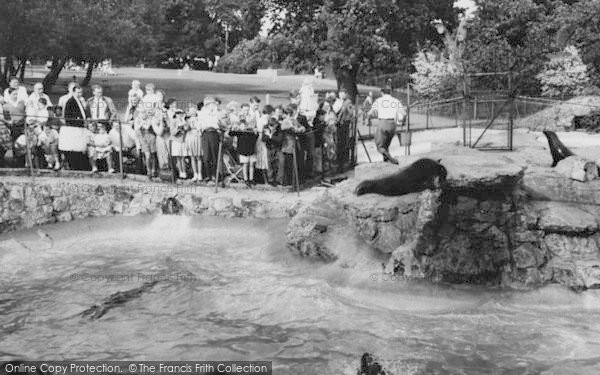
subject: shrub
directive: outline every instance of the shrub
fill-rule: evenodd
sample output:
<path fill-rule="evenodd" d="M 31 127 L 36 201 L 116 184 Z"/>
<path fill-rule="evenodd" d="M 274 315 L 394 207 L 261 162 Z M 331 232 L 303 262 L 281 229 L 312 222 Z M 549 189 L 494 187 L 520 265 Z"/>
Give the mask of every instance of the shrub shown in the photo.
<path fill-rule="evenodd" d="M 589 78 L 586 64 L 584 64 L 577 49 L 573 46 L 569 46 L 564 49 L 564 53 L 551 57 L 549 61 L 545 63 L 544 68 L 536 77 L 542 83 L 542 96 L 563 97 L 567 95 L 579 95 L 589 82 Z"/>
<path fill-rule="evenodd" d="M 414 89 L 420 94 L 426 97 L 433 98 L 443 96 L 450 91 L 455 92 L 460 75 L 458 67 L 447 58 L 443 54 L 431 51 L 421 51 L 417 53 L 413 63 L 416 72 L 410 75 L 414 85 Z"/>
<path fill-rule="evenodd" d="M 597 133 L 600 132 L 600 111 L 596 110 L 589 113 L 589 114 L 582 116 L 575 116 L 572 122 L 574 130 L 579 130 L 579 129 Z"/>
<path fill-rule="evenodd" d="M 254 74 L 258 69 L 267 67 L 270 65 L 268 45 L 263 38 L 257 38 L 250 40 L 243 40 L 228 54 L 221 58 L 216 68 L 217 71 L 222 72 L 246 74 Z"/>

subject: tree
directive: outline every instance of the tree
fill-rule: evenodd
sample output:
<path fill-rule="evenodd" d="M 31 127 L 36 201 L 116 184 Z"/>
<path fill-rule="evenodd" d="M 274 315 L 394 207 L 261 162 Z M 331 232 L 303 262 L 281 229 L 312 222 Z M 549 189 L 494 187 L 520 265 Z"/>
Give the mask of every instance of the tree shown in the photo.
<path fill-rule="evenodd" d="M 546 60 L 546 56 L 550 53 L 557 52 L 562 48 L 557 43 L 556 37 L 558 29 L 555 19 L 557 9 L 570 6 L 573 1 L 548 0 L 475 0 L 477 7 L 475 17 L 471 22 L 466 47 L 465 58 L 468 72 L 474 73 L 483 72 L 510 72 L 521 91 L 527 91 L 533 94 L 539 93 L 539 81 L 535 79 Z M 483 79 L 482 83 L 490 88 L 499 83 Z"/>
<path fill-rule="evenodd" d="M 569 45 L 575 46 L 581 53 L 582 61 L 590 67 L 590 75 L 594 83 L 600 85 L 600 24 L 598 21 L 600 18 L 600 2 L 595 0 L 581 0 L 570 4 L 559 4 L 554 13 L 553 21 L 556 31 L 556 39 L 557 47 L 563 48 Z"/>
<path fill-rule="evenodd" d="M 316 65 L 321 64 L 330 66 L 334 72 L 339 88 L 345 88 L 353 99 L 357 92 L 357 78 L 366 71 L 382 69 L 396 71 L 403 68 L 400 63 L 417 51 L 419 43 L 425 42 L 429 35 L 429 22 L 435 18 L 445 18 L 449 23 L 453 23 L 452 1 L 431 1 L 421 2 L 410 0 L 327 0 L 316 1 L 299 0 L 293 1 L 273 0 L 273 13 L 277 25 L 270 35 L 280 35 L 294 43 L 290 56 L 286 60 L 287 66 L 297 70 L 298 66 L 311 69 Z"/>

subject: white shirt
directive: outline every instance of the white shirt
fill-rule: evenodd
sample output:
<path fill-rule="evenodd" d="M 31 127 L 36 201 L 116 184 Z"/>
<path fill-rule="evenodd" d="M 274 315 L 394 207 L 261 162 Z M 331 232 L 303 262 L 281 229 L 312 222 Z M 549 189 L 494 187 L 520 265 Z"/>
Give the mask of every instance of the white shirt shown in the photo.
<path fill-rule="evenodd" d="M 399 125 L 407 114 L 401 102 L 397 99 L 388 94 L 384 94 L 383 96 L 379 98 L 374 102 L 370 112 L 377 114 L 377 118 L 380 119 L 395 120 Z"/>
<path fill-rule="evenodd" d="M 26 122 L 29 124 L 38 123 L 45 123 L 47 122 L 49 117 L 49 113 L 47 109 L 45 108 L 40 109 L 39 107 L 28 107 L 26 112 L 27 116 Z"/>
<path fill-rule="evenodd" d="M 211 129 L 219 129 L 219 120 L 221 116 L 218 110 L 209 110 L 203 108 L 198 114 L 198 121 L 202 130 Z"/>
<path fill-rule="evenodd" d="M 45 98 L 47 102 L 47 106 L 52 106 L 52 102 L 47 94 L 43 93 L 40 96 L 38 93 L 34 92 L 29 96 L 27 103 L 26 101 L 27 107 L 36 107 L 40 98 Z"/>
<path fill-rule="evenodd" d="M 342 98 L 337 98 L 335 102 L 333 103 L 332 108 L 333 110 L 336 114 L 339 113 L 339 112 L 343 106 L 344 100 L 340 99 Z"/>
<path fill-rule="evenodd" d="M 18 88 L 18 101 L 21 101 L 26 104 L 29 98 L 26 87 L 20 86 Z M 4 101 L 9 103 L 10 99 L 9 88 L 7 88 L 4 92 Z"/>
<path fill-rule="evenodd" d="M 61 107 L 63 112 L 63 118 L 64 116 L 64 112 L 67 101 L 72 97 L 72 93 L 68 93 L 60 97 L 57 105 Z"/>

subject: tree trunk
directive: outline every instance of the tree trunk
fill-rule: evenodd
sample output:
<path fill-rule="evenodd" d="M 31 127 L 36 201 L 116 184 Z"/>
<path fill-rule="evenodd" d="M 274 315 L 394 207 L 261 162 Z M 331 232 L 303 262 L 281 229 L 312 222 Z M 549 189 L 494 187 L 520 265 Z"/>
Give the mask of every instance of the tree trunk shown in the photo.
<path fill-rule="evenodd" d="M 84 79 L 81 84 L 81 86 L 88 86 L 91 80 L 93 74 L 94 62 L 95 61 L 89 61 L 88 63 L 88 67 L 86 73 L 86 75 Z"/>
<path fill-rule="evenodd" d="M 51 69 L 45 77 L 43 81 L 44 89 L 45 92 L 49 92 L 55 84 L 58 79 L 59 75 L 63 68 L 66 62 L 66 58 L 60 58 L 54 57 L 52 61 L 53 61 Z"/>
<path fill-rule="evenodd" d="M 3 89 L 7 87 L 8 87 L 8 56 L 5 61 L 4 65 L 0 66 L 0 88 Z"/>
<path fill-rule="evenodd" d="M 342 88 L 346 90 L 350 99 L 354 102 L 358 94 L 357 81 L 357 69 L 355 68 L 350 69 L 344 68 L 337 69 L 335 74 L 338 88 L 338 90 L 342 89 Z"/>
<path fill-rule="evenodd" d="M 25 58 L 19 59 L 18 72 L 20 82 L 24 82 L 24 79 L 26 67 L 26 63 L 27 59 Z"/>

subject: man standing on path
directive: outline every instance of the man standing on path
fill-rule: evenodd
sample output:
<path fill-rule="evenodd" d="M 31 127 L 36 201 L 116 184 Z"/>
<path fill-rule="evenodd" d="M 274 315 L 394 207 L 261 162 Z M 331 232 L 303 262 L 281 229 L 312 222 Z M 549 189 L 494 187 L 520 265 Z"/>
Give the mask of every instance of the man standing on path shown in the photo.
<path fill-rule="evenodd" d="M 368 114 L 369 117 L 377 118 L 373 122 L 377 127 L 375 135 L 375 142 L 378 152 L 383 155 L 384 162 L 389 162 L 394 164 L 398 164 L 398 160 L 392 157 L 389 152 L 389 148 L 391 141 L 396 133 L 396 126 L 401 125 L 406 114 L 406 110 L 399 100 L 391 96 L 391 87 L 385 87 L 381 89 L 383 95 L 374 102 L 372 107 Z"/>

